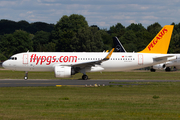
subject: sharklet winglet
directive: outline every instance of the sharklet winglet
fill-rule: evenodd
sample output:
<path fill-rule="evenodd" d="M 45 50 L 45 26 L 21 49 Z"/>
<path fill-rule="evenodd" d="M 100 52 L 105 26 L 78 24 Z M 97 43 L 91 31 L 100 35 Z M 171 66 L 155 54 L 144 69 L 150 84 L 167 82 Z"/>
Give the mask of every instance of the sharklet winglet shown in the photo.
<path fill-rule="evenodd" d="M 105 60 L 109 60 L 111 56 L 114 51 L 115 48 L 114 47 L 104 59 Z"/>

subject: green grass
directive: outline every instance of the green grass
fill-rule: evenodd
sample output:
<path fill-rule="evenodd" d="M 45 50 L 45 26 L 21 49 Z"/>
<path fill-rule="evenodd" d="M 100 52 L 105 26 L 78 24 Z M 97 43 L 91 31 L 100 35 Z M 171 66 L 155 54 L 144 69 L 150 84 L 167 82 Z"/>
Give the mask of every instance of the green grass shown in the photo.
<path fill-rule="evenodd" d="M 162 71 L 154 72 L 147 71 L 135 70 L 137 71 L 119 72 L 101 72 L 103 73 L 98 72 L 92 73 L 87 73 L 89 79 L 123 79 L 128 80 L 132 79 L 141 80 L 180 80 L 180 71 L 166 72 Z M 29 72 L 28 77 L 30 79 L 81 79 L 82 75 L 82 73 L 77 73 L 79 74 L 74 75 L 70 78 L 55 78 L 54 76 L 54 72 Z M 14 71 L 4 70 L 0 70 L 0 79 L 22 79 L 24 78 L 25 72 Z"/>
<path fill-rule="evenodd" d="M 52 120 L 56 119 L 79 120 L 83 120 L 85 119 L 92 120 L 96 119 L 101 120 L 107 119 L 108 120 L 117 120 L 121 119 L 124 120 L 133 119 L 137 120 L 160 119 L 158 120 L 180 119 L 180 82 L 113 82 L 113 84 L 118 84 L 102 87 L 70 87 L 66 86 L 60 87 L 4 87 L 0 88 L 0 120 L 8 119 L 11 120 L 22 120 L 26 119 L 28 120 L 41 119 Z M 180 80 L 180 71 L 172 72 L 165 72 L 159 71 L 154 73 L 147 71 L 131 71 L 129 72 L 114 72 L 92 73 L 88 73 L 89 79 L 137 79 L 139 80 L 144 79 L 151 80 Z M 0 79 L 23 79 L 24 72 L 12 71 L 4 70 L 0 70 Z M 60 79 L 54 77 L 54 72 L 29 72 L 29 79 Z M 81 74 L 77 74 L 72 77 L 67 79 L 81 79 Z"/>
<path fill-rule="evenodd" d="M 131 85 L 131 84 L 119 86 L 92 87 L 41 87 L 8 87 L 0 88 L 0 119 L 21 120 L 28 119 L 41 119 L 52 120 L 56 119 L 79 120 L 83 120 L 85 119 L 92 120 L 96 119 L 101 120 L 120 120 L 118 119 L 125 120 L 131 119 L 140 120 L 148 119 L 152 120 L 159 119 L 159 120 L 180 119 L 180 82 L 173 82 L 151 83 L 147 83 L 144 86 L 140 81 L 139 85 Z"/>

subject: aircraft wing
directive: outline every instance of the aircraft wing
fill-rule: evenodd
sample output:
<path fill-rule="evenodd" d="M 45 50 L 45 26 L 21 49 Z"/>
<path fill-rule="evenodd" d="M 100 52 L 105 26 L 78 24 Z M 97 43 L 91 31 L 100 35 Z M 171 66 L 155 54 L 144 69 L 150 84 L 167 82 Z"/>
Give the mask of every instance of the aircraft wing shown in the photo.
<path fill-rule="evenodd" d="M 164 62 L 173 60 L 177 59 L 177 57 L 173 55 L 169 55 L 161 57 L 156 57 L 152 59 L 156 62 L 160 62 L 164 61 L 166 61 Z"/>
<path fill-rule="evenodd" d="M 79 63 L 75 64 L 65 65 L 64 66 L 70 66 L 84 68 L 85 67 L 89 67 L 97 65 L 99 65 L 103 62 L 109 60 L 114 50 L 114 47 L 105 58 L 100 60 L 88 62 Z M 60 65 L 62 66 L 64 65 Z"/>

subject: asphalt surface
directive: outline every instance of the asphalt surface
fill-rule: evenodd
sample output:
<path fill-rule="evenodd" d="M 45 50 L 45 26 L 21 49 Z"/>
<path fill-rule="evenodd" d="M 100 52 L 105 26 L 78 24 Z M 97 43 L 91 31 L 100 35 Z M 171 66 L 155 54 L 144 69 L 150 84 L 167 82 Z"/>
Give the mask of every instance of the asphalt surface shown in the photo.
<path fill-rule="evenodd" d="M 61 85 L 59 86 L 63 85 L 72 86 L 94 86 L 95 84 L 98 85 L 102 86 L 105 85 L 105 86 L 110 85 L 119 85 L 117 84 L 122 85 L 123 83 L 123 85 L 127 83 L 128 85 L 128 82 L 133 82 L 132 85 L 139 85 L 135 83 L 138 82 L 180 82 L 180 80 L 30 80 L 32 79 L 25 80 L 21 79 L 23 80 L 18 80 L 12 79 L 14 80 L 0 80 L 0 87 L 25 87 L 30 86 L 28 87 L 33 87 L 44 86 L 42 87 L 50 86 L 54 86 Z"/>

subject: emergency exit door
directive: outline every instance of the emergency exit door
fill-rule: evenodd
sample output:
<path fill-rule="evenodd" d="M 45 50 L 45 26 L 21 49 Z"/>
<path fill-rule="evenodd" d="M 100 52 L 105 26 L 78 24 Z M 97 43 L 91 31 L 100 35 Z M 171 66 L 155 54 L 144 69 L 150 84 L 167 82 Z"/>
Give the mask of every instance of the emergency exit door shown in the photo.
<path fill-rule="evenodd" d="M 139 65 L 143 65 L 143 54 L 139 54 L 138 57 L 138 63 Z"/>
<path fill-rule="evenodd" d="M 28 64 L 28 54 L 23 54 L 23 64 Z"/>

